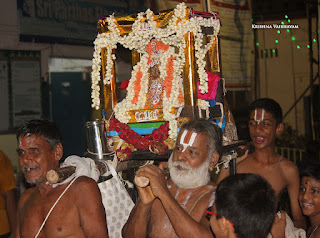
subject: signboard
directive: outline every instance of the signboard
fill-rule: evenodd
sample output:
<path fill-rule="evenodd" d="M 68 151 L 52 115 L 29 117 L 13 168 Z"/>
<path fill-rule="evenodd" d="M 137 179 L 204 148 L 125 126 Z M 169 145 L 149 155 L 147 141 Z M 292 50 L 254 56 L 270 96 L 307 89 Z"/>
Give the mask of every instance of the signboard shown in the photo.
<path fill-rule="evenodd" d="M 31 41 L 48 43 L 53 42 L 76 44 L 82 44 L 91 45 L 97 34 L 97 23 L 100 16 L 110 15 L 114 13 L 117 16 L 126 15 L 139 12 L 144 10 L 145 5 L 143 0 L 110 0 L 108 1 L 102 0 L 26 0 L 18 0 L 18 9 L 20 25 L 20 41 Z"/>
<path fill-rule="evenodd" d="M 253 66 L 253 30 L 251 27 L 251 12 L 248 4 L 248 0 L 239 2 L 234 0 L 211 0 L 209 10 L 218 12 L 222 23 L 220 30 L 221 65 L 222 70 L 222 74 L 226 81 L 226 88 L 243 89 L 250 88 L 252 76 L 251 70 Z"/>
<path fill-rule="evenodd" d="M 187 5 L 186 6 L 193 8 L 194 11 L 206 11 L 206 5 L 205 0 L 158 0 L 156 1 L 158 10 L 159 11 L 171 9 L 174 9 L 176 6 L 182 2 L 183 2 Z"/>
<path fill-rule="evenodd" d="M 17 127 L 29 120 L 37 118 L 40 118 L 41 109 L 40 86 L 40 61 L 11 61 L 12 79 L 12 92 L 13 114 L 13 126 Z"/>

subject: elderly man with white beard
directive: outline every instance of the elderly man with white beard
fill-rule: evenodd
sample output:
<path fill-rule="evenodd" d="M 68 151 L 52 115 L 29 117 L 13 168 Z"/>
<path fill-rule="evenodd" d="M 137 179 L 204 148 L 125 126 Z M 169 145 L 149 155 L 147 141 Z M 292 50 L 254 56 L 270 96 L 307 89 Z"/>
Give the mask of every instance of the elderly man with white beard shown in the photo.
<path fill-rule="evenodd" d="M 135 178 L 136 185 L 139 195 L 139 199 L 131 213 L 127 222 L 122 231 L 123 237 L 133 237 L 137 238 L 144 237 L 162 237 L 166 238 L 177 237 L 203 237 L 213 237 L 208 220 L 205 217 L 205 210 L 214 203 L 216 185 L 210 181 L 210 175 L 209 171 L 213 169 L 220 157 L 222 145 L 222 133 L 220 128 L 210 121 L 200 119 L 190 121 L 182 126 L 178 135 L 175 148 L 168 162 L 170 173 L 170 179 L 166 181 L 163 170 L 156 166 L 150 165 L 139 169 L 136 173 L 136 178 L 141 178 L 145 177 L 149 182 L 147 186 L 138 185 Z"/>

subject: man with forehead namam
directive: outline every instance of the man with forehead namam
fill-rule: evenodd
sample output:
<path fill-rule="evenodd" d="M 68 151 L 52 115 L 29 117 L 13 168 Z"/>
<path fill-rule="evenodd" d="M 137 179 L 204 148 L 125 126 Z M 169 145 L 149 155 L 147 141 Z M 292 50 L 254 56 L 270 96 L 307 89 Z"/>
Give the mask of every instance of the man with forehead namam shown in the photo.
<path fill-rule="evenodd" d="M 241 161 L 237 166 L 237 173 L 255 173 L 265 178 L 271 185 L 275 192 L 278 204 L 283 190 L 287 188 L 290 199 L 291 210 L 293 218 L 293 221 L 296 227 L 305 228 L 306 225 L 298 202 L 299 186 L 299 171 L 295 164 L 279 155 L 275 150 L 275 142 L 276 136 L 281 134 L 284 128 L 282 121 L 282 110 L 279 104 L 271 98 L 262 98 L 256 100 L 250 104 L 249 109 L 250 116 L 248 125 L 250 136 L 254 145 L 255 149 L 253 153 L 248 154 L 247 158 Z M 229 169 L 222 168 L 217 183 L 219 183 L 224 178 L 229 175 Z"/>
<path fill-rule="evenodd" d="M 214 194 L 216 186 L 210 179 L 210 175 L 209 170 L 212 170 L 220 157 L 222 144 L 222 133 L 220 128 L 210 121 L 200 119 L 191 121 L 183 125 L 178 135 L 175 148 L 168 162 L 168 166 L 170 173 L 170 179 L 166 181 L 163 170 L 153 165 L 146 166 L 137 170 L 135 181 L 139 194 L 139 199 L 122 231 L 124 237 L 163 237 L 167 238 L 176 237 L 213 237 L 210 227 L 209 221 L 205 217 L 205 211 L 214 201 Z M 149 181 L 148 186 L 139 185 L 136 178 L 146 177 Z"/>
<path fill-rule="evenodd" d="M 47 172 L 59 166 L 59 161 L 62 157 L 63 151 L 60 132 L 55 123 L 45 120 L 33 120 L 28 122 L 18 130 L 17 134 L 18 146 L 17 150 L 19 157 L 19 164 L 27 182 L 35 186 L 25 191 L 21 196 L 19 200 L 18 211 L 18 223 L 15 237 L 74 237 L 78 238 L 83 237 L 108 237 L 106 218 L 100 192 L 96 183 L 93 179 L 86 177 L 79 177 L 66 184 L 60 185 L 54 188 L 47 182 L 46 177 Z"/>

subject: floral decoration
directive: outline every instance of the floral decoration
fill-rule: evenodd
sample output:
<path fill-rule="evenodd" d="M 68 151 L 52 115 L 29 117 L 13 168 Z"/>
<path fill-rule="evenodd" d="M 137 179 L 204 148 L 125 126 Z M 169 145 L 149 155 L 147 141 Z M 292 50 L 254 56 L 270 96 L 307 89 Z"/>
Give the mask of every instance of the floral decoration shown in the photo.
<path fill-rule="evenodd" d="M 204 71 L 208 74 L 208 92 L 203 94 L 200 92 L 199 87 L 200 86 L 199 82 L 197 82 L 198 92 L 197 90 L 198 99 L 205 100 L 210 100 L 215 99 L 217 91 L 218 83 L 220 81 L 220 77 L 216 74 L 208 71 Z"/>
<path fill-rule="evenodd" d="M 126 124 L 121 122 L 115 118 L 110 121 L 109 126 L 109 130 L 115 131 L 119 133 L 119 137 L 129 145 L 123 146 L 116 150 L 116 154 L 119 160 L 123 161 L 129 158 L 135 149 L 140 150 L 148 150 L 155 147 L 160 143 L 164 144 L 164 142 L 168 137 L 169 128 L 169 124 L 170 123 L 166 122 L 158 128 L 153 130 L 152 134 L 143 136 L 137 133 L 133 130 Z"/>
<path fill-rule="evenodd" d="M 207 52 L 212 46 L 214 41 L 214 36 L 208 44 L 203 43 L 204 41 L 201 27 L 213 27 L 215 36 L 219 32 L 220 26 L 220 20 L 216 17 L 205 18 L 190 15 L 185 4 L 181 3 L 174 9 L 174 13 L 165 28 L 158 27 L 157 23 L 154 19 L 154 13 L 149 9 L 145 12 L 139 13 L 136 19 L 132 25 L 132 32 L 122 35 L 118 24 L 113 14 L 105 19 L 108 28 L 108 32 L 99 34 L 94 42 L 94 51 L 91 77 L 92 79 L 92 107 L 98 110 L 100 106 L 100 86 L 99 88 L 101 65 L 101 50 L 105 49 L 106 61 L 105 76 L 103 80 L 103 84 L 110 84 L 113 77 L 112 72 L 114 65 L 115 56 L 113 52 L 116 48 L 118 43 L 131 50 L 135 49 L 141 56 L 140 62 L 133 67 L 130 81 L 128 85 L 126 98 L 117 104 L 114 108 L 115 117 L 122 123 L 128 123 L 130 118 L 127 111 L 144 108 L 148 86 L 148 70 L 153 66 L 150 62 L 150 41 L 157 41 L 159 49 L 161 52 L 158 64 L 160 72 L 160 78 L 162 78 L 166 87 L 163 94 L 163 115 L 165 120 L 169 122 L 169 137 L 174 140 L 177 135 L 177 118 L 179 115 L 172 113 L 172 108 L 180 108 L 184 106 L 183 97 L 183 80 L 182 76 L 185 63 L 186 34 L 191 33 L 194 35 L 196 64 L 199 77 L 199 90 L 203 94 L 208 92 L 208 76 L 204 69 L 206 63 L 204 58 Z"/>

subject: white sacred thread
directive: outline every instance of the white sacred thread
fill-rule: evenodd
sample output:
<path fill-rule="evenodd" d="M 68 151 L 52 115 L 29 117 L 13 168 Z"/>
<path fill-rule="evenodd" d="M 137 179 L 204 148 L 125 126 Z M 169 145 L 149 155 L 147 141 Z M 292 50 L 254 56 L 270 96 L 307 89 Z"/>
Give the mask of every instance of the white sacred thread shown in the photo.
<path fill-rule="evenodd" d="M 60 200 L 65 193 L 74 182 L 77 178 L 78 177 L 75 177 L 64 190 L 53 205 L 49 211 L 43 222 L 36 235 L 35 238 L 37 238 L 39 235 L 44 226 L 52 211 Z"/>
<path fill-rule="evenodd" d="M 190 146 L 192 146 L 197 135 L 197 133 L 193 132 L 192 133 L 192 134 L 188 143 L 184 143 L 184 140 L 186 136 L 189 131 L 185 130 L 184 131 L 180 139 L 180 143 L 183 147 L 182 153 L 183 152 L 187 149 L 188 146 L 192 147 Z"/>
<path fill-rule="evenodd" d="M 261 123 L 259 122 L 264 120 L 264 115 L 265 111 L 263 108 L 262 111 L 261 120 L 257 120 L 257 110 L 256 108 L 255 113 L 254 119 L 257 123 L 257 124 Z"/>
<path fill-rule="evenodd" d="M 318 229 L 319 225 L 316 227 L 314 228 L 316 229 L 314 229 L 309 237 L 310 238 L 312 237 L 314 232 Z"/>

